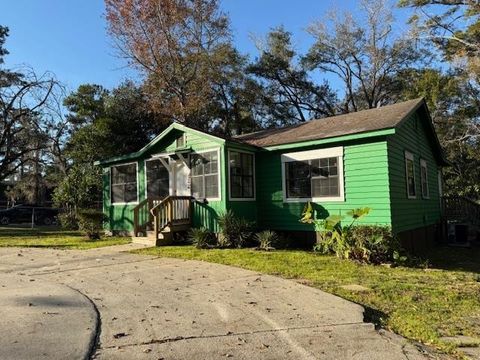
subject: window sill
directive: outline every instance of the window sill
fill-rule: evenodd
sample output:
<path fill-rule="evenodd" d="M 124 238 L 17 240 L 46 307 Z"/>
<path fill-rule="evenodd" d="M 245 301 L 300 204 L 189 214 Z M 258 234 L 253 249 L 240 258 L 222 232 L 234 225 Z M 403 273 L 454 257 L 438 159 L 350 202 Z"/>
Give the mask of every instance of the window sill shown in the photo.
<path fill-rule="evenodd" d="M 256 198 L 254 197 L 252 198 L 229 198 L 230 201 L 256 201 Z"/>
<path fill-rule="evenodd" d="M 137 200 L 136 202 L 132 202 L 120 203 L 113 203 L 109 204 L 112 206 L 131 205 L 138 205 L 139 203 Z"/>
<path fill-rule="evenodd" d="M 284 198 L 283 201 L 285 203 L 290 203 L 309 202 L 315 203 L 330 202 L 345 202 L 345 201 L 344 197 L 323 197 L 321 198 Z"/>
<path fill-rule="evenodd" d="M 196 202 L 204 204 L 208 204 L 210 202 L 216 202 L 221 201 L 221 198 L 199 198 L 193 197 L 193 200 Z"/>

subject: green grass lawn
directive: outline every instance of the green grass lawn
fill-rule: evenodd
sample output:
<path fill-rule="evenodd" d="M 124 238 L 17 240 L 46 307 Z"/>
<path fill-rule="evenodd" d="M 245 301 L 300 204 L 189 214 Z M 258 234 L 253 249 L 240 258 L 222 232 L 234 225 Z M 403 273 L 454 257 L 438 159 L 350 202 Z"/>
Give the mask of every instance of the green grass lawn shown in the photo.
<path fill-rule="evenodd" d="M 406 337 L 431 345 L 450 353 L 455 352 L 455 347 L 440 340 L 442 336 L 466 335 L 480 338 L 480 250 L 449 248 L 438 249 L 430 255 L 429 267 L 415 268 L 363 265 L 331 256 L 320 255 L 312 252 L 286 250 L 282 251 L 264 252 L 247 249 L 198 250 L 190 246 L 173 246 L 137 250 L 136 253 L 205 261 L 235 266 L 297 280 L 309 285 L 358 303 L 365 306 L 367 319 Z M 354 292 L 343 289 L 341 285 L 359 284 L 372 290 L 365 292 Z"/>
<path fill-rule="evenodd" d="M 7 227 L 0 227 L 0 247 L 31 247 L 46 248 L 69 249 L 88 249 L 114 245 L 125 244 L 130 242 L 130 238 L 126 237 L 107 237 L 94 241 L 89 240 L 82 234 L 78 231 L 67 231 L 54 227 L 38 227 L 33 229 L 26 227 L 15 227 L 9 226 Z"/>

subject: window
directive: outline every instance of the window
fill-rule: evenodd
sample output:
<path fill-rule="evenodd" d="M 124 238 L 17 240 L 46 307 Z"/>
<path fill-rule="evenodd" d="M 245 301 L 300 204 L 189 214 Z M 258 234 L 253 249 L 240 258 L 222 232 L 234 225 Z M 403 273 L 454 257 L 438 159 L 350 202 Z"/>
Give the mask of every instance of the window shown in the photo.
<path fill-rule="evenodd" d="M 229 151 L 229 164 L 230 186 L 230 199 L 252 199 L 255 197 L 254 190 L 254 155 L 252 154 L 234 151 Z"/>
<path fill-rule="evenodd" d="M 420 161 L 420 169 L 421 181 L 422 197 L 428 200 L 429 196 L 428 175 L 428 168 L 426 160 L 422 159 Z"/>
<path fill-rule="evenodd" d="M 191 154 L 190 158 L 191 166 L 191 178 L 192 196 L 201 199 L 206 198 L 212 199 L 219 198 L 219 167 L 218 150 L 208 152 Z"/>
<path fill-rule="evenodd" d="M 111 203 L 125 203 L 136 202 L 138 201 L 137 194 L 137 163 L 128 164 L 115 166 L 111 167 Z"/>
<path fill-rule="evenodd" d="M 180 137 L 176 139 L 176 148 L 181 148 L 186 146 L 186 135 L 184 132 Z"/>
<path fill-rule="evenodd" d="M 161 161 L 157 159 L 155 160 L 149 160 L 145 162 L 146 166 L 146 189 L 147 193 L 146 194 L 147 198 L 159 199 L 169 195 L 169 172 L 161 162 Z"/>
<path fill-rule="evenodd" d="M 343 148 L 339 147 L 340 148 L 324 149 L 282 155 L 284 183 L 284 197 L 286 201 L 317 199 L 325 201 L 344 201 L 343 182 Z"/>
<path fill-rule="evenodd" d="M 407 195 L 409 199 L 413 199 L 416 198 L 415 174 L 414 159 L 414 158 L 413 154 L 407 151 L 406 150 L 405 155 L 406 174 L 407 190 Z"/>

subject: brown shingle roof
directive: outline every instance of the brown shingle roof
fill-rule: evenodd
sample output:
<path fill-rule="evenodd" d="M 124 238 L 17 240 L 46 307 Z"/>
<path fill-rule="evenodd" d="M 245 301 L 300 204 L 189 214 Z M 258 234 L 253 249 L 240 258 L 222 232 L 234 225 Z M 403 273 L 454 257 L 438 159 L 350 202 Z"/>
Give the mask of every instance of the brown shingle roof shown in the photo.
<path fill-rule="evenodd" d="M 391 128 L 395 127 L 424 103 L 423 97 L 416 99 L 372 109 L 310 121 L 300 124 L 288 127 L 277 129 L 269 129 L 247 134 L 236 136 L 234 139 L 254 146 L 263 147 L 334 137 L 344 135 L 360 133 Z"/>

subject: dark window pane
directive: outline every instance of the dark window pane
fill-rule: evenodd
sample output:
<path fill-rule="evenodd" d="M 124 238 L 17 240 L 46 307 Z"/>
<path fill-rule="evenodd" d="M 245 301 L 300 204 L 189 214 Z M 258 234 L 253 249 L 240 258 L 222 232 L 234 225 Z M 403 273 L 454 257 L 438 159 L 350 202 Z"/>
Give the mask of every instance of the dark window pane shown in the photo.
<path fill-rule="evenodd" d="M 242 185 L 243 183 L 243 197 L 247 198 L 252 197 L 254 197 L 253 188 L 253 177 L 244 177 L 243 180 Z"/>
<path fill-rule="evenodd" d="M 126 183 L 125 185 L 125 189 L 124 202 L 135 202 L 137 199 L 137 187 L 136 183 Z"/>
<path fill-rule="evenodd" d="M 231 180 L 231 197 L 236 198 L 241 198 L 242 196 L 242 177 L 240 176 L 236 176 L 232 175 Z"/>
<path fill-rule="evenodd" d="M 164 167 L 160 160 L 152 160 L 146 162 L 147 182 L 147 197 L 152 198 L 161 198 L 169 195 L 169 174 L 168 170 Z"/>
<path fill-rule="evenodd" d="M 415 188 L 414 169 L 414 164 L 412 160 L 408 159 L 406 160 L 407 166 L 407 179 L 408 195 L 411 196 L 415 196 L 416 194 Z"/>
<path fill-rule="evenodd" d="M 111 200 L 112 203 L 119 203 L 124 202 L 123 195 L 123 185 L 112 185 L 112 189 Z"/>
<path fill-rule="evenodd" d="M 242 174 L 252 176 L 253 174 L 253 155 L 249 154 L 242 154 Z"/>
<path fill-rule="evenodd" d="M 294 161 L 296 162 L 288 162 L 285 164 L 286 168 L 287 178 L 287 197 L 292 198 L 302 198 L 311 196 L 310 168 L 309 162 Z"/>
<path fill-rule="evenodd" d="M 229 156 L 230 160 L 229 164 L 230 168 L 230 194 L 232 198 L 254 198 L 253 183 L 253 175 L 254 171 L 253 166 L 253 155 L 239 152 L 230 152 Z"/>

